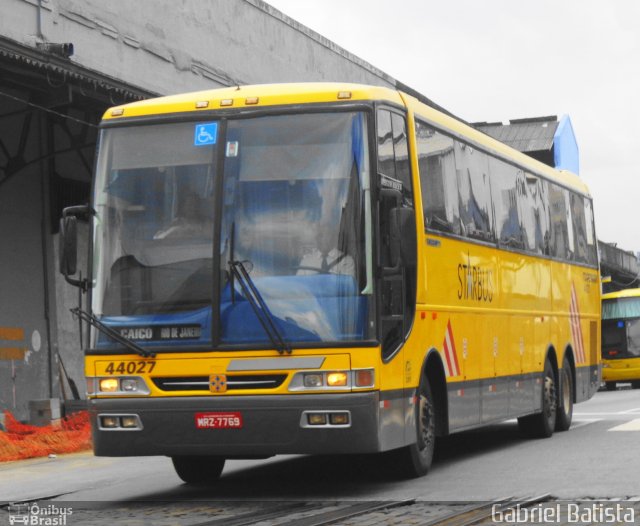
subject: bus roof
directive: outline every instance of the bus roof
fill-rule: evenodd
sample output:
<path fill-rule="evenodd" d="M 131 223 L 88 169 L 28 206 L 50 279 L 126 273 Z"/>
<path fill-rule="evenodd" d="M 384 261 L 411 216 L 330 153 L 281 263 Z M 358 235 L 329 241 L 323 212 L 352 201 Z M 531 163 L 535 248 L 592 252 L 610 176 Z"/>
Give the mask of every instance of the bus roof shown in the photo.
<path fill-rule="evenodd" d="M 636 297 L 640 297 L 640 288 L 634 288 L 632 289 L 626 289 L 614 292 L 607 293 L 602 295 L 602 300 L 608 300 L 626 298 Z"/>
<path fill-rule="evenodd" d="M 110 108 L 104 113 L 103 120 L 111 122 L 129 117 L 141 117 L 155 115 L 247 108 L 302 104 L 383 100 L 407 107 L 417 115 L 461 138 L 547 178 L 586 195 L 590 195 L 588 188 L 578 176 L 570 172 L 557 170 L 522 153 L 457 119 L 443 113 L 411 96 L 390 88 L 350 83 L 319 82 L 317 83 L 294 83 L 247 85 L 192 92 L 144 100 Z"/>
<path fill-rule="evenodd" d="M 269 106 L 349 101 L 378 100 L 387 100 L 400 105 L 404 105 L 398 92 L 389 88 L 348 83 L 286 83 L 280 84 L 246 85 L 180 94 L 149 99 L 107 109 L 103 117 L 104 121 L 126 117 L 136 117 L 161 114 L 166 114 L 249 107 L 249 108 Z M 196 103 L 203 103 L 200 107 L 196 107 Z"/>
<path fill-rule="evenodd" d="M 503 143 L 483 132 L 451 116 L 445 114 L 423 103 L 411 96 L 403 95 L 407 107 L 412 110 L 417 117 L 421 117 L 437 127 L 448 129 L 455 136 L 473 143 L 477 146 L 496 154 L 501 157 L 529 169 L 534 173 L 539 174 L 548 179 L 557 182 L 566 187 L 574 189 L 587 196 L 591 195 L 587 186 L 576 174 L 566 170 L 559 170 L 549 166 Z"/>

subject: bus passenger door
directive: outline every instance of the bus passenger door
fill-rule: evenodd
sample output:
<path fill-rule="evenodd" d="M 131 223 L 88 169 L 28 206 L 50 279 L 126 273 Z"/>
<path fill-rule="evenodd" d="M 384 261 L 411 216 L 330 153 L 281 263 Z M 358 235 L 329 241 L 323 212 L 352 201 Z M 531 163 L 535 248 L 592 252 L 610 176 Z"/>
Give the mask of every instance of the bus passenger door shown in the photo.
<path fill-rule="evenodd" d="M 404 345 L 412 326 L 415 312 L 416 292 L 416 228 L 405 116 L 394 110 L 379 108 L 376 113 L 377 145 L 377 228 L 378 249 L 377 253 L 378 277 L 379 333 L 382 346 L 383 371 L 380 396 L 390 398 L 383 403 L 385 410 L 381 412 L 381 441 L 384 448 L 404 446 L 404 428 L 414 422 L 413 413 L 414 408 L 404 390 L 406 359 Z"/>

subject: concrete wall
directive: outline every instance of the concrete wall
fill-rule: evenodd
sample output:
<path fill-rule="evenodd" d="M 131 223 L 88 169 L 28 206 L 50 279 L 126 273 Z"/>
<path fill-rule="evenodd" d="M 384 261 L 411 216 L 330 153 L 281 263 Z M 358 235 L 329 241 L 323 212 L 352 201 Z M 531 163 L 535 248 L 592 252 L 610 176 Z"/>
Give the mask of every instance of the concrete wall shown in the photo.
<path fill-rule="evenodd" d="M 38 18 L 43 39 L 55 43 L 72 42 L 75 48 L 72 62 L 159 94 L 175 93 L 241 83 L 259 83 L 297 81 L 330 81 L 341 80 L 374 84 L 393 85 L 393 79 L 259 0 L 137 0 L 133 2 L 122 0 L 41 0 L 42 9 L 38 9 L 38 0 L 3 0 L 0 33 L 18 42 L 34 46 L 38 40 Z"/>
<path fill-rule="evenodd" d="M 50 236 L 43 232 L 43 219 L 46 215 L 43 199 L 43 191 L 40 163 L 28 166 L 17 175 L 3 182 L 0 188 L 0 285 L 0 409 L 9 409 L 19 418 L 27 417 L 27 400 L 47 398 L 55 387 L 52 383 L 57 379 L 50 372 L 50 355 L 47 316 L 55 316 L 55 309 L 50 310 L 45 279 L 50 277 L 50 273 L 45 271 L 45 263 L 50 245 Z M 34 119 L 25 137 L 25 155 L 34 155 L 41 146 L 40 140 L 42 129 L 39 119 Z M 17 147 L 20 136 L 15 132 L 22 127 L 13 125 L 12 119 L 4 119 L 1 124 L 4 130 L 13 131 L 14 139 L 4 134 L 4 145 L 10 149 Z"/>

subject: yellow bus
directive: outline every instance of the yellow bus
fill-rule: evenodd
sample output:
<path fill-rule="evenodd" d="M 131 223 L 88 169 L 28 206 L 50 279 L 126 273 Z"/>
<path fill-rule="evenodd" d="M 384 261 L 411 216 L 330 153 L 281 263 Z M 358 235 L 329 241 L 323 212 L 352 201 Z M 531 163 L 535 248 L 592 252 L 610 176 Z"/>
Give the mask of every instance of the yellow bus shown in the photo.
<path fill-rule="evenodd" d="M 600 288 L 591 198 L 579 177 L 543 165 L 404 92 L 356 84 L 312 83 L 242 86 L 159 98 L 108 109 L 102 120 L 92 202 L 63 212 L 61 269 L 68 281 L 88 292 L 88 308 L 73 311 L 92 327 L 86 345 L 86 374 L 95 453 L 102 456 L 163 455 L 170 457 L 179 476 L 188 483 L 207 483 L 219 478 L 226 459 L 269 457 L 278 454 L 336 454 L 381 453 L 387 465 L 406 476 L 424 475 L 430 467 L 436 437 L 514 418 L 529 435 L 546 437 L 570 427 L 574 403 L 589 399 L 599 386 Z M 76 277 L 77 219 L 90 221 L 89 277 Z"/>
<path fill-rule="evenodd" d="M 608 391 L 616 390 L 617 382 L 630 382 L 634 389 L 640 389 L 640 288 L 635 288 L 604 294 L 602 298 L 602 377 Z"/>

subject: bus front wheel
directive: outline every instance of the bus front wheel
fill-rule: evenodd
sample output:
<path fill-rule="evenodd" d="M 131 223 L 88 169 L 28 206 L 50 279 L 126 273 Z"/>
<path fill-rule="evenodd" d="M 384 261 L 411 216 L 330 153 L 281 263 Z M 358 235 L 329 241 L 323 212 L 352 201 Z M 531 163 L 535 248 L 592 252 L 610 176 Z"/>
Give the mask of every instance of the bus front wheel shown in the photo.
<path fill-rule="evenodd" d="M 436 418 L 434 401 L 426 378 L 423 379 L 419 388 L 415 414 L 416 418 L 416 442 L 399 450 L 390 453 L 390 466 L 394 472 L 403 478 L 413 478 L 425 475 L 431 466 L 435 447 L 435 424 Z"/>
<path fill-rule="evenodd" d="M 615 391 L 617 387 L 616 382 L 606 382 L 605 385 L 606 390 L 609 391 Z"/>
<path fill-rule="evenodd" d="M 199 485 L 208 485 L 217 482 L 223 470 L 226 458 L 217 456 L 173 456 L 172 460 L 174 468 L 179 477 L 188 484 Z"/>

